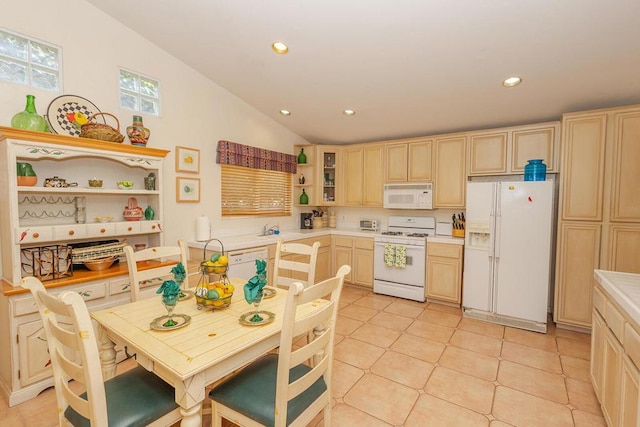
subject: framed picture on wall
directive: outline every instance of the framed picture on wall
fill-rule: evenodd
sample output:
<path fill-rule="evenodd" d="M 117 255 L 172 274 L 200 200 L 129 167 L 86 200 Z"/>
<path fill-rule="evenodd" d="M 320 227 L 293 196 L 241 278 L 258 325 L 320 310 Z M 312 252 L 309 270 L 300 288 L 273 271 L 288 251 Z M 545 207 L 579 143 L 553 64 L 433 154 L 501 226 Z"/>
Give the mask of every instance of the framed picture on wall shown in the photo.
<path fill-rule="evenodd" d="M 200 163 L 200 150 L 192 148 L 186 147 L 176 146 L 176 172 L 199 173 Z"/>
<path fill-rule="evenodd" d="M 176 202 L 200 202 L 200 178 L 180 177 L 176 177 Z"/>

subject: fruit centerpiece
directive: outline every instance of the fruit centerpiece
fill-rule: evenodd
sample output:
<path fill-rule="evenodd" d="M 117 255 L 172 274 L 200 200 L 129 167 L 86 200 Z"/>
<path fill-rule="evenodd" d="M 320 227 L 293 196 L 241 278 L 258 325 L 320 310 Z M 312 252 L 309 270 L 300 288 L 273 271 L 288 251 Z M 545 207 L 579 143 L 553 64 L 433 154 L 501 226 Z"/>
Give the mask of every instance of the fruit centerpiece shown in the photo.
<path fill-rule="evenodd" d="M 227 276 L 228 264 L 228 259 L 224 252 L 224 247 L 221 241 L 217 239 L 211 239 L 205 244 L 204 251 L 204 260 L 200 263 L 201 277 L 195 291 L 196 300 L 198 308 L 216 309 L 228 307 L 230 305 L 232 296 L 234 291 L 234 287 L 230 282 Z M 211 257 L 207 259 L 206 250 L 209 243 L 215 240 L 220 244 L 221 249 L 221 253 L 214 253 Z"/>

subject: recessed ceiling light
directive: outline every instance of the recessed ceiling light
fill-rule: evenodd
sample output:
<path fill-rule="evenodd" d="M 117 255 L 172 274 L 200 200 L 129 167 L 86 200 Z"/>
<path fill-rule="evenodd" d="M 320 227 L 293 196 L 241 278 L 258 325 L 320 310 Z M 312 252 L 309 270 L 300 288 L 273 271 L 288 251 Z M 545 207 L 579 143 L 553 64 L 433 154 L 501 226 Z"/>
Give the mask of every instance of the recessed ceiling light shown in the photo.
<path fill-rule="evenodd" d="M 291 112 L 290 111 L 285 109 L 281 109 L 280 112 L 281 115 L 286 116 L 290 116 L 291 114 Z"/>
<path fill-rule="evenodd" d="M 505 87 L 511 87 L 519 85 L 522 81 L 522 78 L 518 77 L 512 77 L 505 79 L 502 83 L 502 85 Z"/>
<path fill-rule="evenodd" d="M 288 51 L 288 46 L 283 42 L 278 41 L 273 43 L 272 44 L 272 48 L 276 53 L 281 54 L 286 54 Z"/>
<path fill-rule="evenodd" d="M 352 116 L 356 114 L 356 112 L 354 110 L 350 109 L 345 109 L 344 111 L 343 109 L 343 114 L 347 116 Z"/>

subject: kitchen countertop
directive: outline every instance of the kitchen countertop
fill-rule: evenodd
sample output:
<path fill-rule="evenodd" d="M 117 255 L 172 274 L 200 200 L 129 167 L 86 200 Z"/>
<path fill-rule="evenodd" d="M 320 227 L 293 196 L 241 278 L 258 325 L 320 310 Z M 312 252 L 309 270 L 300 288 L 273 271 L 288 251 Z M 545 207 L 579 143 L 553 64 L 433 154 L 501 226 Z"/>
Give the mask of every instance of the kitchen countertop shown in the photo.
<path fill-rule="evenodd" d="M 350 228 L 323 228 L 319 229 L 283 230 L 277 235 L 261 236 L 254 234 L 220 237 L 219 240 L 223 243 L 225 251 L 244 249 L 256 247 L 261 247 L 276 243 L 278 238 L 283 238 L 284 241 L 289 241 L 328 235 L 345 235 L 357 237 L 373 238 L 380 233 L 371 231 L 362 231 L 358 229 Z M 435 242 L 464 245 L 464 238 L 460 238 L 445 236 L 434 236 L 426 238 L 428 242 Z M 188 247 L 202 249 L 207 242 L 192 241 L 187 243 Z M 207 247 L 207 249 L 219 249 L 217 242 L 213 241 Z"/>
<path fill-rule="evenodd" d="M 640 324 L 640 274 L 627 273 L 601 270 L 595 270 L 594 275 L 597 282 L 600 283 L 605 290 L 627 313 L 639 326 Z"/>

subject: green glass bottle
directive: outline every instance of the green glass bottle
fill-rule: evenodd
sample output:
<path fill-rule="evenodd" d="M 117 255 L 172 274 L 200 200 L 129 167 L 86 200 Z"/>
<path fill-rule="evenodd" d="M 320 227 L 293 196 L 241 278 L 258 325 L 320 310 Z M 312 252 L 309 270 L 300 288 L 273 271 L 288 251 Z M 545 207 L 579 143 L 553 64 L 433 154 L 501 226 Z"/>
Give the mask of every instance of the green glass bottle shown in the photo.
<path fill-rule="evenodd" d="M 307 162 L 307 157 L 305 153 L 304 152 L 304 148 L 301 148 L 301 150 L 297 158 L 297 163 L 300 164 L 306 164 Z"/>
<path fill-rule="evenodd" d="M 11 127 L 34 131 L 47 132 L 49 131 L 49 127 L 45 119 L 41 116 L 37 114 L 35 106 L 35 97 L 32 95 L 27 95 L 27 100 L 25 110 L 14 115 L 11 121 Z"/>
<path fill-rule="evenodd" d="M 305 189 L 302 189 L 302 192 L 299 199 L 299 203 L 302 205 L 306 205 L 309 203 L 309 199 L 307 193 L 306 195 Z"/>

